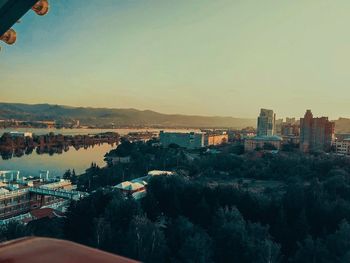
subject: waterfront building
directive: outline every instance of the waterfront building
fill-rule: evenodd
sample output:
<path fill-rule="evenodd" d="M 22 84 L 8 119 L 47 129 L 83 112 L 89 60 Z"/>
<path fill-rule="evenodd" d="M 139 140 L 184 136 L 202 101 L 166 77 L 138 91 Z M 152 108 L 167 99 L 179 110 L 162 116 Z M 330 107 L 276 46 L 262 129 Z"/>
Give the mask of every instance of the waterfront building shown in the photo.
<path fill-rule="evenodd" d="M 317 151 L 328 151 L 331 149 L 332 143 L 334 140 L 334 130 L 335 126 L 334 122 L 329 121 L 328 117 L 324 117 L 314 118 L 311 110 L 307 110 L 303 118 L 300 119 L 300 150 L 304 152 Z"/>
<path fill-rule="evenodd" d="M 275 124 L 276 120 L 275 119 L 276 117 L 273 111 L 274 110 L 265 109 L 261 109 L 260 114 L 257 121 L 257 136 L 273 136 L 275 133 Z"/>
<path fill-rule="evenodd" d="M 192 149 L 197 149 L 203 147 L 204 147 L 204 134 L 202 133 L 188 132 L 189 133 L 173 132 L 168 132 L 160 131 L 159 137 L 161 145 L 165 147 L 169 147 L 169 145 L 174 144 L 179 146 L 183 148 Z"/>

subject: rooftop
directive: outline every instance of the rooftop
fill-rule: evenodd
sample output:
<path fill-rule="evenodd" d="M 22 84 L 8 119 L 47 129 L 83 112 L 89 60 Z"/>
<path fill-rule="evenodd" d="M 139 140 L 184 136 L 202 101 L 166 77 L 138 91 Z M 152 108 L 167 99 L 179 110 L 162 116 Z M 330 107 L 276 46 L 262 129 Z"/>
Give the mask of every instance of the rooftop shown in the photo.
<path fill-rule="evenodd" d="M 175 173 L 170 171 L 156 170 L 151 170 L 153 171 L 149 171 L 148 174 L 150 176 L 166 175 L 172 175 Z"/>
<path fill-rule="evenodd" d="M 274 135 L 275 136 L 256 136 L 248 139 L 251 139 L 249 140 L 264 141 L 282 141 L 282 138 L 278 136 Z"/>
<path fill-rule="evenodd" d="M 87 263 L 103 262 L 106 263 L 128 263 L 139 262 L 134 260 L 133 260 L 92 248 L 68 241 L 46 238 L 28 237 L 30 238 L 23 238 L 0 244 L 0 262 L 25 263 L 47 262 L 54 263 L 61 263 L 65 262 L 78 263 L 82 262 Z"/>

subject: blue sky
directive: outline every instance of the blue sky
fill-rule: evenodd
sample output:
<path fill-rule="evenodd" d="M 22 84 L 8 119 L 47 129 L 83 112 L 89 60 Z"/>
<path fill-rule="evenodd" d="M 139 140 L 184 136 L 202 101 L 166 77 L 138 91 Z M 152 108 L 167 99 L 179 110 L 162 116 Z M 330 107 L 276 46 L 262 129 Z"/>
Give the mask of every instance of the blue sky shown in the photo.
<path fill-rule="evenodd" d="M 149 109 L 165 113 L 175 113 L 248 117 L 255 117 L 261 107 L 274 109 L 279 117 L 302 116 L 307 108 L 311 108 L 315 115 L 327 115 L 334 119 L 339 116 L 350 117 L 349 98 L 350 66 L 349 1 L 297 0 L 293 1 L 189 0 L 50 0 L 51 10 L 47 16 L 40 17 L 28 12 L 14 28 L 18 33 L 18 42 L 10 47 L 4 45 L 0 57 L 0 101 L 32 103 L 49 103 L 79 106 Z"/>

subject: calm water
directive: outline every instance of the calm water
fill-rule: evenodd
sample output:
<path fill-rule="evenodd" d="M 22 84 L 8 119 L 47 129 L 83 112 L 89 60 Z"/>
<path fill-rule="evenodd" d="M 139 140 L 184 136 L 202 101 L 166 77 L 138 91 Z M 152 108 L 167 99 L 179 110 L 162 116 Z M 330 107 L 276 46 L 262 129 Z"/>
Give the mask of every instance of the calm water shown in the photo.
<path fill-rule="evenodd" d="M 0 157 L 0 170 L 19 170 L 22 176 L 38 175 L 40 170 L 50 170 L 50 176 L 61 176 L 68 169 L 75 169 L 77 174 L 83 173 L 90 165 L 93 161 L 101 167 L 105 166 L 104 155 L 112 149 L 116 147 L 108 144 L 103 144 L 101 145 L 96 145 L 87 149 L 82 148 L 75 150 L 72 146 L 68 151 L 61 154 L 55 154 L 51 156 L 48 154 L 37 154 L 35 150 L 29 155 L 24 155 L 21 157 L 14 157 L 7 160 L 2 160 Z M 153 132 L 159 132 L 160 130 L 169 131 L 185 132 L 194 131 L 198 131 L 200 130 L 188 129 L 25 129 L 21 128 L 17 129 L 0 129 L 0 136 L 6 132 L 14 131 L 31 132 L 37 135 L 47 134 L 50 132 L 54 132 L 55 134 L 74 135 L 94 134 L 111 131 L 119 133 L 121 135 L 125 135 L 131 132 L 142 132 L 146 131 Z"/>
<path fill-rule="evenodd" d="M 43 135 L 52 132 L 56 134 L 71 135 L 77 135 L 96 134 L 106 132 L 116 132 L 120 134 L 121 135 L 125 135 L 129 133 L 130 132 L 159 132 L 160 130 L 169 131 L 185 132 L 194 131 L 201 131 L 197 129 L 155 129 L 151 128 L 135 129 L 41 129 L 25 128 L 21 128 L 13 129 L 15 128 L 10 128 L 8 129 L 0 129 L 0 137 L 3 133 L 7 132 L 16 131 L 27 132 L 31 132 L 37 135 Z"/>
<path fill-rule="evenodd" d="M 101 167 L 105 166 L 104 155 L 112 149 L 116 147 L 108 144 L 103 144 L 101 145 L 95 145 L 87 149 L 81 148 L 77 150 L 72 147 L 66 152 L 59 154 L 55 154 L 51 156 L 48 154 L 37 154 L 34 150 L 32 154 L 23 156 L 18 158 L 14 157 L 8 160 L 2 160 L 0 157 L 0 170 L 20 170 L 20 175 L 25 176 L 33 175 L 34 176 L 38 175 L 40 170 L 50 170 L 50 176 L 61 176 L 68 169 L 75 169 L 77 174 L 83 173 L 90 165 L 93 161 Z"/>

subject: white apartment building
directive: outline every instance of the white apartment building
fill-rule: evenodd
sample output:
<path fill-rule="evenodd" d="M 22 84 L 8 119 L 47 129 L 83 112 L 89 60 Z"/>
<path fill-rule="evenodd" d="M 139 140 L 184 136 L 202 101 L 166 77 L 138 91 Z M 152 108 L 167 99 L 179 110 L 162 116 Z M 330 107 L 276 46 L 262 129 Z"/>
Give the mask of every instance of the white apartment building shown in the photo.
<path fill-rule="evenodd" d="M 335 145 L 335 152 L 340 155 L 345 155 L 350 156 L 350 138 L 348 138 L 341 141 L 336 141 L 334 145 Z"/>

